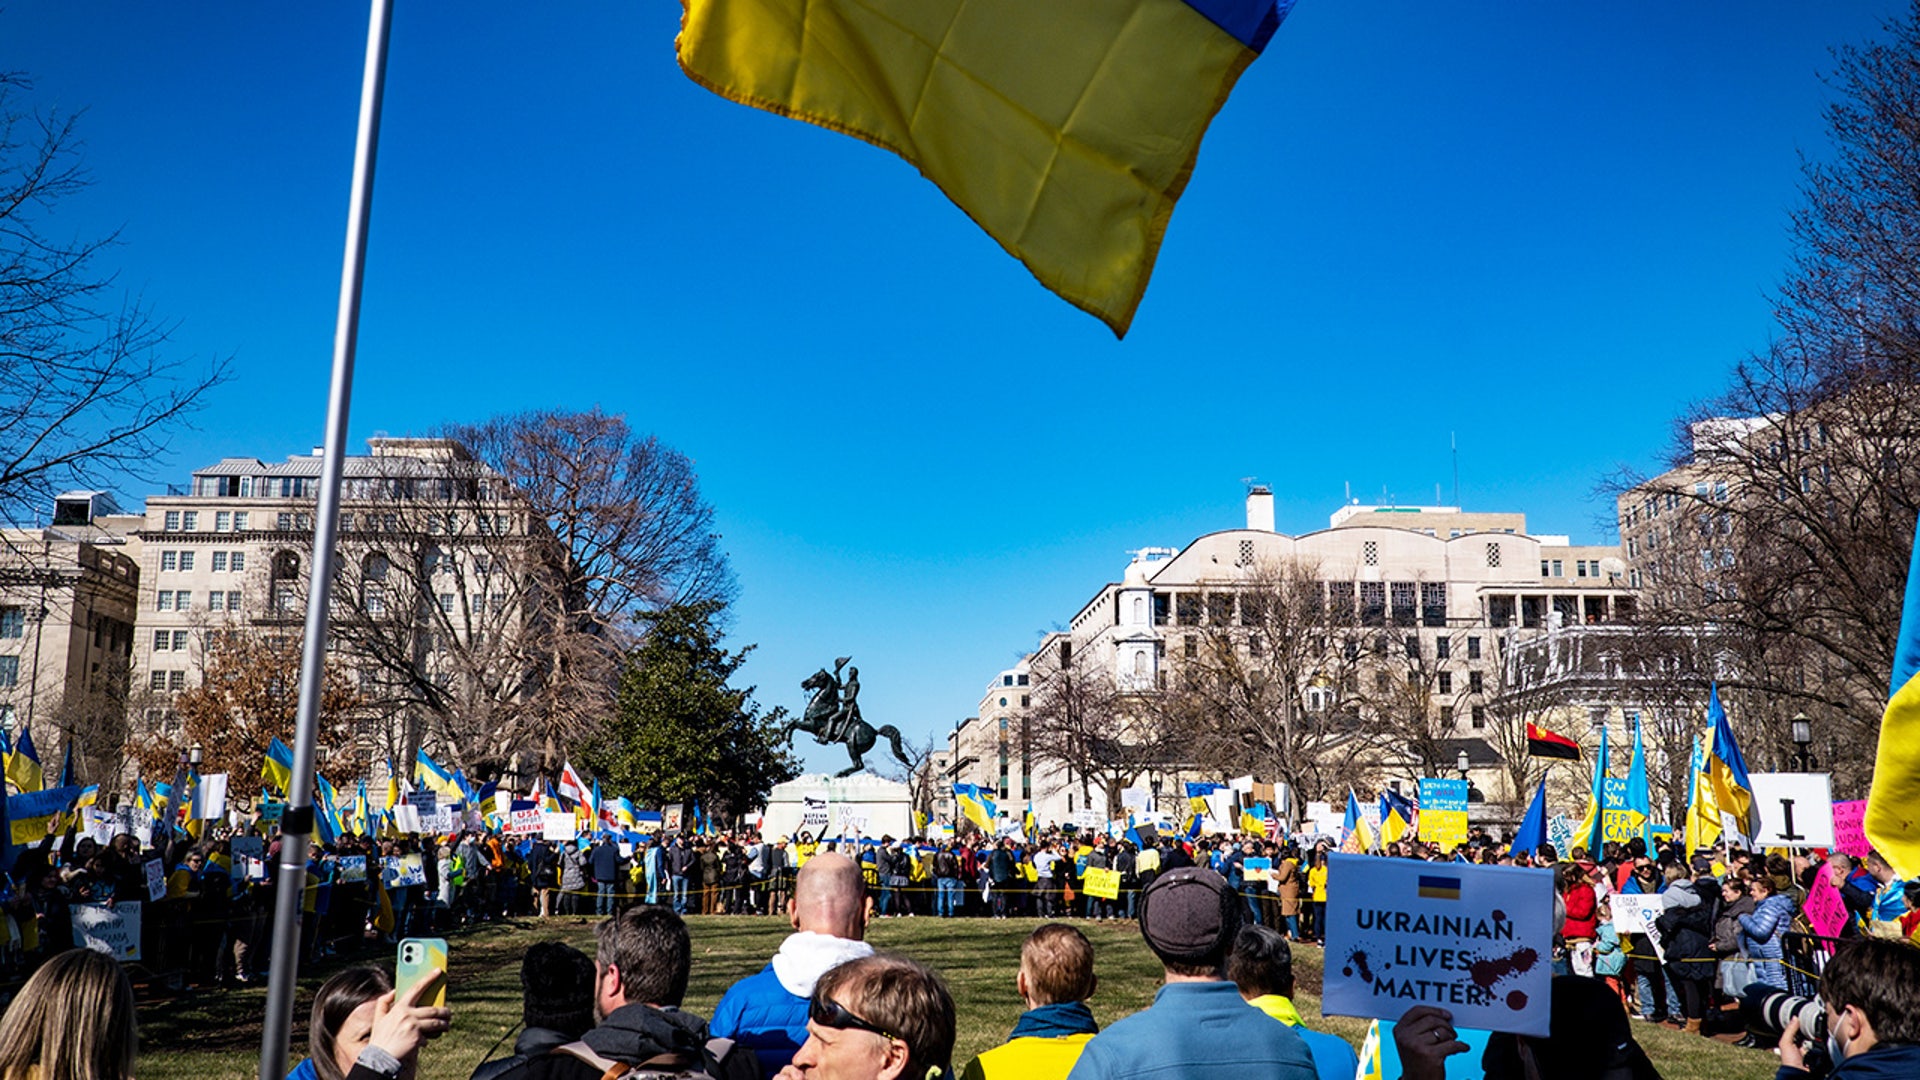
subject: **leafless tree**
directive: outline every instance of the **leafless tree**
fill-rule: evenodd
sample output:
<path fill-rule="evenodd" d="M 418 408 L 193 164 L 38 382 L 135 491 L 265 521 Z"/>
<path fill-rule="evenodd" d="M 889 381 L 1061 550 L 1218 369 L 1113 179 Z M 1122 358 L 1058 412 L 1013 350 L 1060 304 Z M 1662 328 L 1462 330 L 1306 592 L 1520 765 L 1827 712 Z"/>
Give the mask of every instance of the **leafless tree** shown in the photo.
<path fill-rule="evenodd" d="M 1027 719 L 1028 760 L 1058 766 L 1081 789 L 1082 805 L 1095 806 L 1093 790 L 1098 787 L 1109 818 L 1121 814 L 1121 792 L 1151 770 L 1178 767 L 1165 713 L 1155 705 L 1151 694 L 1122 692 L 1111 672 L 1094 656 L 1076 652 L 1068 634 L 1048 635 L 1030 663 L 1033 704 Z"/>
<path fill-rule="evenodd" d="M 424 741 L 476 778 L 510 769 L 553 774 L 565 756 L 610 716 L 622 663 L 649 615 L 681 601 L 730 598 L 732 578 L 689 459 L 653 438 L 636 436 L 621 418 L 593 412 L 524 414 L 448 429 L 440 454 L 429 461 L 398 457 L 366 459 L 366 468 L 385 470 L 347 480 L 339 572 L 336 582 L 337 637 L 368 662 L 360 691 L 374 707 L 398 718 L 393 753 L 403 761 Z"/>
<path fill-rule="evenodd" d="M 167 432 L 200 407 L 207 392 L 225 378 L 227 362 L 219 358 L 196 370 L 164 354 L 171 328 L 137 297 L 124 296 L 104 263 L 119 234 L 79 240 L 54 237 L 48 220 L 61 203 L 88 187 L 89 177 L 80 160 L 75 117 L 28 111 L 19 98 L 32 87 L 23 75 L 0 72 L 0 520 L 26 523 L 62 489 L 111 488 L 145 475 L 165 449 Z"/>

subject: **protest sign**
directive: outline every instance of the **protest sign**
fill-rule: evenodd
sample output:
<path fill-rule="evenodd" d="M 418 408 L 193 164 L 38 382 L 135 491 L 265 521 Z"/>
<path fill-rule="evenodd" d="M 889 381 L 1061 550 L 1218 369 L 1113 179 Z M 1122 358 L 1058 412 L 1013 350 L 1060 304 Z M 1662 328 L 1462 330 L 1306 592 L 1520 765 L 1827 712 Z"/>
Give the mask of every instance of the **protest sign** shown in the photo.
<path fill-rule="evenodd" d="M 511 811 L 506 831 L 508 835 L 521 836 L 540 836 L 544 830 L 544 813 L 537 809 Z"/>
<path fill-rule="evenodd" d="M 577 824 L 575 816 L 570 813 L 544 813 L 543 818 L 542 836 L 545 840 L 567 842 L 577 838 Z"/>
<path fill-rule="evenodd" d="M 426 879 L 423 858 L 419 853 L 396 857 L 388 857 L 383 860 L 383 868 L 386 884 L 390 887 L 400 887 L 426 884 Z"/>
<path fill-rule="evenodd" d="M 286 805 L 283 801 L 264 799 L 259 808 L 260 818 L 263 824 L 272 824 L 277 825 L 283 818 Z"/>
<path fill-rule="evenodd" d="M 678 832 L 683 828 L 683 804 L 669 804 L 662 807 L 662 826 L 665 831 Z M 821 820 L 823 828 L 825 820 L 823 805 Z M 824 795 L 821 800 L 824 804 Z M 817 836 L 818 830 L 814 830 Z"/>
<path fill-rule="evenodd" d="M 1465 843 L 1468 836 L 1468 805 L 1469 791 L 1467 781 L 1460 779 L 1424 778 L 1419 780 L 1420 810 L 1418 816 L 1418 840 L 1437 843 L 1444 848 L 1456 847 Z"/>
<path fill-rule="evenodd" d="M 367 856 L 342 856 L 337 860 L 335 882 L 342 884 L 349 884 L 363 882 L 367 879 Z"/>
<path fill-rule="evenodd" d="M 93 949 L 122 961 L 137 961 L 141 959 L 140 943 L 141 937 L 142 905 L 139 901 L 117 903 L 110 907 L 103 904 L 69 904 L 74 946 Z"/>
<path fill-rule="evenodd" d="M 102 846 L 110 844 L 118 829 L 118 820 L 113 816 L 90 807 L 83 810 L 84 834 Z"/>
<path fill-rule="evenodd" d="M 1611 897 L 1610 904 L 1613 915 L 1613 924 L 1617 932 L 1642 934 L 1647 938 L 1658 959 L 1664 964 L 1664 942 L 1656 923 L 1664 909 L 1664 902 L 1659 895 L 1629 894 L 1616 893 Z"/>
<path fill-rule="evenodd" d="M 1755 847 L 1830 848 L 1835 846 L 1836 834 L 1829 774 L 1781 773 L 1751 773 L 1754 812 L 1758 822 L 1752 840 Z"/>
<path fill-rule="evenodd" d="M 167 890 L 167 883 L 162 860 L 157 858 L 143 863 L 148 900 L 156 902 L 164 898 Z"/>
<path fill-rule="evenodd" d="M 1823 864 L 1819 869 L 1815 882 L 1804 903 L 1803 910 L 1818 936 L 1837 938 L 1846 925 L 1848 913 L 1836 882 L 1832 878 L 1832 867 Z"/>
<path fill-rule="evenodd" d="M 406 803 L 399 803 L 392 808 L 392 815 L 395 828 L 399 831 L 406 834 L 419 834 L 422 830 L 422 824 L 417 807 Z"/>
<path fill-rule="evenodd" d="M 824 835 L 830 824 L 830 814 L 828 798 L 824 791 L 804 793 L 802 797 L 802 812 L 799 830 L 809 832 L 816 837 Z"/>
<path fill-rule="evenodd" d="M 429 815 L 433 814 L 438 807 L 438 797 L 436 792 L 428 789 L 420 789 L 411 794 L 407 799 L 408 803 L 415 807 L 423 819 Z"/>
<path fill-rule="evenodd" d="M 1548 870 L 1375 858 L 1337 854 L 1330 856 L 1327 886 L 1327 929 L 1322 1013 L 1396 1020 L 1414 1005 L 1427 1004 L 1450 1009 L 1455 1026 L 1542 1036 L 1549 1034 L 1553 912 L 1553 873 Z"/>
<path fill-rule="evenodd" d="M 1864 858 L 1871 848 L 1864 831 L 1864 816 L 1866 809 L 1866 800 L 1851 800 L 1833 803 L 1832 812 L 1835 846 L 1839 850 L 1856 858 Z"/>
<path fill-rule="evenodd" d="M 1105 825 L 1104 815 L 1098 811 L 1088 810 L 1079 810 L 1070 813 L 1070 819 L 1077 829 L 1099 830 Z"/>
<path fill-rule="evenodd" d="M 863 810 L 853 807 L 842 806 L 838 816 L 838 831 L 841 836 L 858 836 L 867 834 L 869 824 L 868 814 Z"/>
<path fill-rule="evenodd" d="M 238 880 L 266 881 L 265 843 L 260 837 L 236 837 L 229 841 L 233 875 Z"/>
<path fill-rule="evenodd" d="M 1085 871 L 1081 891 L 1090 896 L 1114 901 L 1118 898 L 1120 885 L 1120 872 L 1110 869 L 1090 868 Z"/>
<path fill-rule="evenodd" d="M 202 776 L 195 789 L 192 804 L 192 816 L 194 820 L 218 820 L 225 817 L 227 812 L 228 773 L 214 773 Z"/>
<path fill-rule="evenodd" d="M 1121 804 L 1124 809 L 1139 811 L 1145 811 L 1151 807 L 1151 790 L 1142 788 L 1123 788 L 1121 795 Z"/>
<path fill-rule="evenodd" d="M 423 816 L 423 831 L 439 835 L 452 834 L 458 827 L 455 808 L 448 806 L 438 806 L 429 819 Z"/>
<path fill-rule="evenodd" d="M 1247 883 L 1269 882 L 1273 861 L 1269 858 L 1244 858 L 1242 862 L 1243 877 Z"/>
<path fill-rule="evenodd" d="M 1572 819 L 1564 815 L 1555 815 L 1548 821 L 1547 832 L 1548 841 L 1564 859 L 1573 845 L 1573 835 L 1576 826 Z"/>

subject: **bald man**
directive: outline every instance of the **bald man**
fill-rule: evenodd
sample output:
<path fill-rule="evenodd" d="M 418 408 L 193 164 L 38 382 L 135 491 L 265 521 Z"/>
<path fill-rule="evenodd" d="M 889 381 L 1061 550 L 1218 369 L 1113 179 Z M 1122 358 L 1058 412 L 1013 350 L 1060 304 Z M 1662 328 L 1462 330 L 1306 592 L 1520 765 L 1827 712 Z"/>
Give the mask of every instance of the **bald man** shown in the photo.
<path fill-rule="evenodd" d="M 799 870 L 786 912 L 793 930 L 765 969 L 730 986 L 717 1006 L 709 1030 L 715 1038 L 730 1038 L 754 1051 L 764 1077 L 771 1078 L 788 1064 L 807 1036 L 808 1004 L 816 982 L 827 971 L 848 961 L 873 954 L 863 937 L 874 906 L 866 891 L 859 865 L 841 853 L 821 853 L 808 860 Z"/>

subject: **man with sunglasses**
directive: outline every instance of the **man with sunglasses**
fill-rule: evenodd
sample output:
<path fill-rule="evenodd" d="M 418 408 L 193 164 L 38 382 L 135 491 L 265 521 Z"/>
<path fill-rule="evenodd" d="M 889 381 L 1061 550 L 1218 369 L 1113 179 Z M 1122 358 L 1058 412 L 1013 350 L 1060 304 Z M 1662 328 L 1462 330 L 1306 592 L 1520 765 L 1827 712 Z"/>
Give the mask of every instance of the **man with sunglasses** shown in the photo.
<path fill-rule="evenodd" d="M 955 1012 L 951 995 L 935 973 L 915 961 L 895 955 L 877 954 L 836 967 L 821 977 L 809 1002 L 808 1039 L 774 1080 L 952 1080 L 951 1057 L 955 1034 Z"/>

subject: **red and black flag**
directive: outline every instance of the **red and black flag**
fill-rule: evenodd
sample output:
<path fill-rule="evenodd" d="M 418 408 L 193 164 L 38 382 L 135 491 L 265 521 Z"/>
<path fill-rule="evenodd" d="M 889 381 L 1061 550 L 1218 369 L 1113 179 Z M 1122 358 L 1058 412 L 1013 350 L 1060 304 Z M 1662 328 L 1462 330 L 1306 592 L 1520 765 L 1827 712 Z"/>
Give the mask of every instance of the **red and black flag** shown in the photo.
<path fill-rule="evenodd" d="M 1581 754 L 1578 744 L 1572 740 L 1529 722 L 1527 727 L 1529 755 L 1535 757 L 1554 758 L 1579 761 Z"/>

